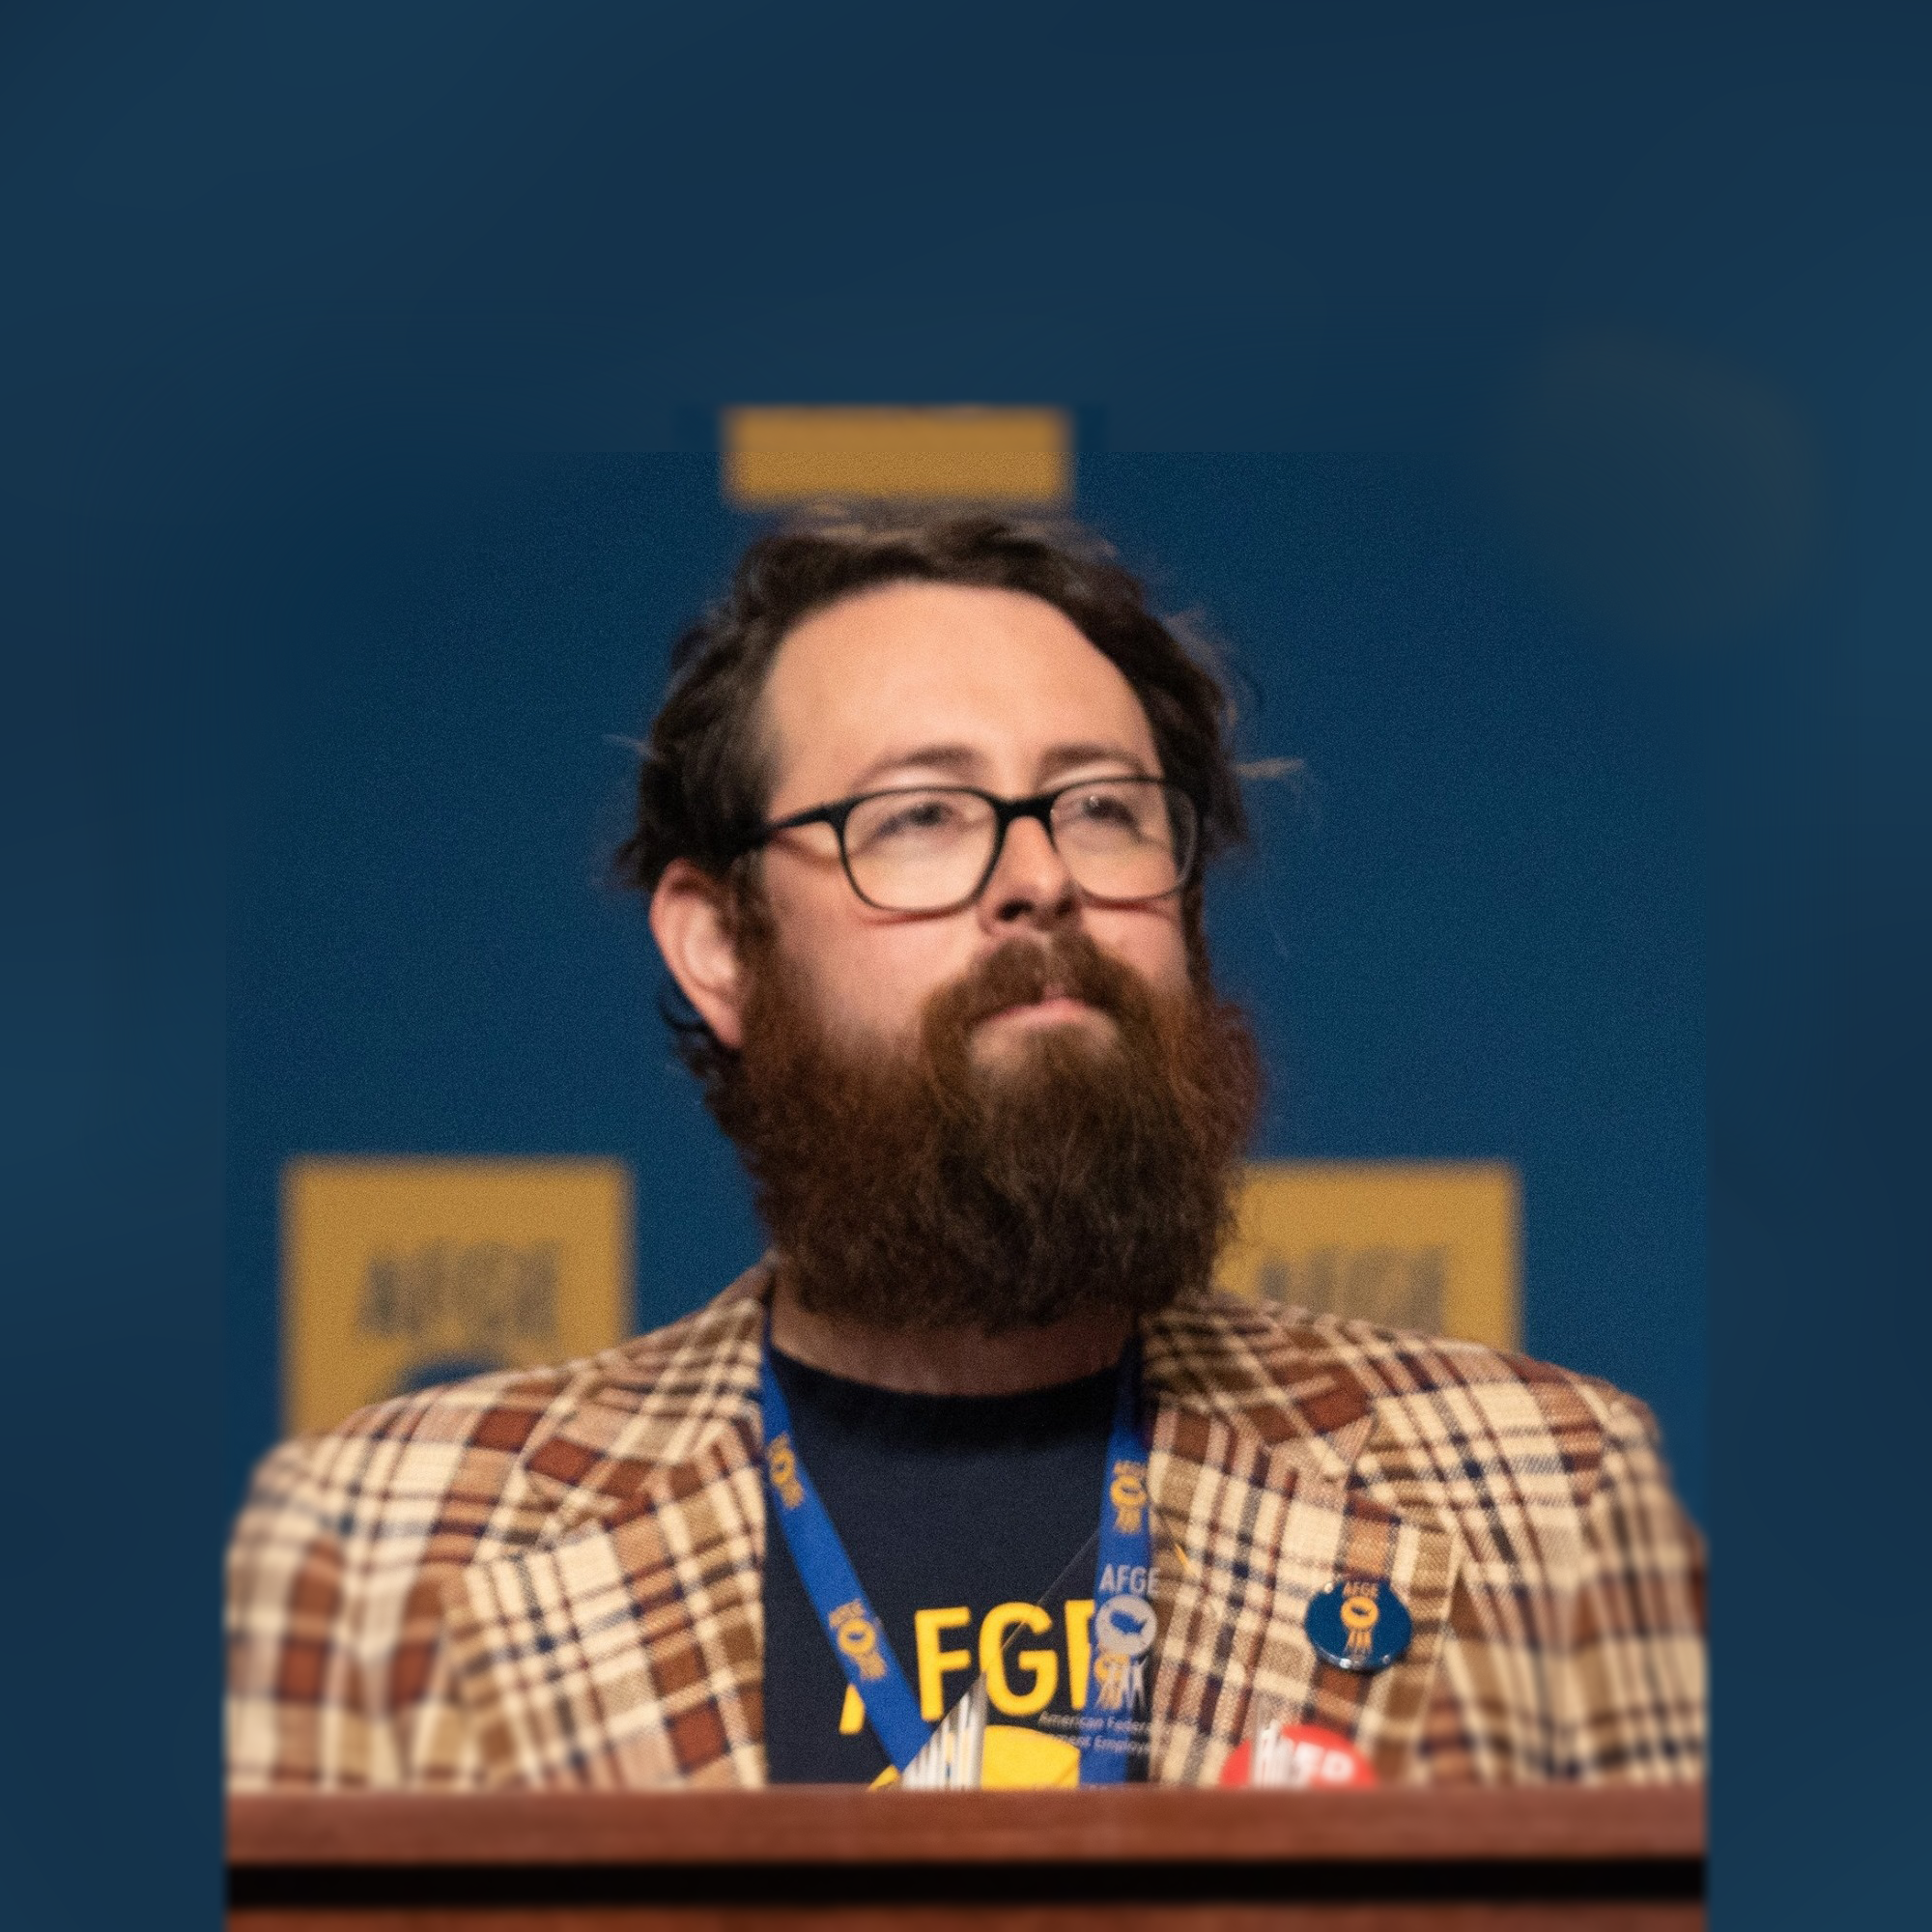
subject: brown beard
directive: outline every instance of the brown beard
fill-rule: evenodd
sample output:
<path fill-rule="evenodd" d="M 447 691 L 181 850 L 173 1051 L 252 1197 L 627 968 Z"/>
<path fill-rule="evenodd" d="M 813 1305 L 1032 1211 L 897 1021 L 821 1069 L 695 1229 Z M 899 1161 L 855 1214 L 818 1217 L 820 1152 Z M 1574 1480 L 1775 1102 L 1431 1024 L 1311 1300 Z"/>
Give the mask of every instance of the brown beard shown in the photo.
<path fill-rule="evenodd" d="M 760 1212 L 806 1308 L 887 1330 L 967 1328 L 993 1335 L 1099 1310 L 1140 1316 L 1205 1290 L 1231 1221 L 1234 1168 L 1260 1107 L 1260 1059 L 1243 1015 L 1203 984 L 1164 996 L 1081 933 L 1009 943 L 927 1002 L 916 1049 L 895 1056 L 835 1042 L 810 1007 L 809 994 L 755 917 L 741 934 L 752 978 L 743 1046 L 713 1081 L 709 1103 L 752 1173 Z M 1097 1041 L 1087 1028 L 1053 1028 L 1021 1042 L 1015 1063 L 990 1069 L 975 1065 L 970 1045 L 979 1020 L 1055 991 L 1077 998 L 1112 1018 L 1115 1037 Z"/>

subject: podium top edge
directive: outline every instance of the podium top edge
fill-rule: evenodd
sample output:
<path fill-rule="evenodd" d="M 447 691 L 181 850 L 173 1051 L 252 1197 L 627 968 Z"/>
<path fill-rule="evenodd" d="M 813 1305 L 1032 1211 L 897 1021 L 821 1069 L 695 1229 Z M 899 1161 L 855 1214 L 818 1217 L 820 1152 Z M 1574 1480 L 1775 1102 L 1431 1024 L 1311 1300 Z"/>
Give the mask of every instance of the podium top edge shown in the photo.
<path fill-rule="evenodd" d="M 291 1793 L 234 1796 L 227 1805 L 230 1866 L 699 1866 L 713 1864 L 1238 1863 L 1688 1861 L 1705 1854 L 1704 1787 L 1668 1786 L 1389 1789 L 1360 1793 L 1130 1787 L 1103 1792 L 903 1793 L 824 1788 L 676 1792 L 538 1792 L 462 1794 Z"/>

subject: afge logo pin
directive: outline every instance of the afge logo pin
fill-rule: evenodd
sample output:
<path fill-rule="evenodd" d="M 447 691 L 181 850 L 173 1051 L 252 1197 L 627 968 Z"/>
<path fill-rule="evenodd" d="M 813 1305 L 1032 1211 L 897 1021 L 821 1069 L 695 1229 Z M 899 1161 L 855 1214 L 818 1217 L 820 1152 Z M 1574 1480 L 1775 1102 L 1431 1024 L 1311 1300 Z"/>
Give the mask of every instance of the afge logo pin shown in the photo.
<path fill-rule="evenodd" d="M 1341 1669 L 1365 1674 L 1379 1671 L 1405 1655 L 1412 1638 L 1412 1622 L 1406 1607 L 1385 1580 L 1369 1578 L 1348 1578 L 1329 1586 L 1311 1599 L 1304 1620 L 1304 1629 L 1315 1650 L 1325 1662 Z"/>

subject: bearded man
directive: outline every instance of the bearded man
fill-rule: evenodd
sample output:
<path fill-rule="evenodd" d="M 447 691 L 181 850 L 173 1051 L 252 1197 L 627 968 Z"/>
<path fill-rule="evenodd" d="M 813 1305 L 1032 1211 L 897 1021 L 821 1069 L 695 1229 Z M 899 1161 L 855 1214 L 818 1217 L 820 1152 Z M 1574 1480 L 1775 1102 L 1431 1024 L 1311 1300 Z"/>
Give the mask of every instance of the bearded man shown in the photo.
<path fill-rule="evenodd" d="M 1203 867 L 1244 831 L 1219 683 L 1106 552 L 1080 534 L 971 517 L 798 526 L 753 545 L 725 600 L 684 639 L 641 763 L 637 828 L 620 854 L 683 1003 L 672 1022 L 716 1118 L 743 1153 L 773 1245 L 768 1259 L 690 1318 L 592 1359 L 408 1395 L 272 1455 L 260 1471 L 231 1554 L 229 1760 L 235 1788 L 830 1782 L 1039 1785 L 1317 1776 L 1346 1781 L 1662 1780 L 1703 1774 L 1701 1560 L 1640 1405 L 1599 1382 L 1477 1347 L 1230 1301 L 1209 1287 L 1260 1082 L 1248 1028 L 1212 988 L 1202 923 Z"/>

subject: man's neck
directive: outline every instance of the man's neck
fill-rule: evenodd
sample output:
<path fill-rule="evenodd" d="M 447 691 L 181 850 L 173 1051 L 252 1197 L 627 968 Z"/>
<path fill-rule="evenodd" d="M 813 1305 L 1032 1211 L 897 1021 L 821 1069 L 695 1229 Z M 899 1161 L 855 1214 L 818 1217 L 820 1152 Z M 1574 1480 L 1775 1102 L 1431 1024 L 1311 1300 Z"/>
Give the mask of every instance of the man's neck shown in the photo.
<path fill-rule="evenodd" d="M 1015 1394 L 1075 1380 L 1109 1367 L 1119 1359 L 1131 1324 L 1126 1316 L 1103 1312 L 1085 1313 L 1043 1327 L 1030 1327 L 991 1336 L 976 1330 L 884 1330 L 806 1310 L 781 1269 L 773 1291 L 771 1338 L 778 1350 L 815 1369 L 876 1387 L 915 1394 L 990 1396 Z"/>

